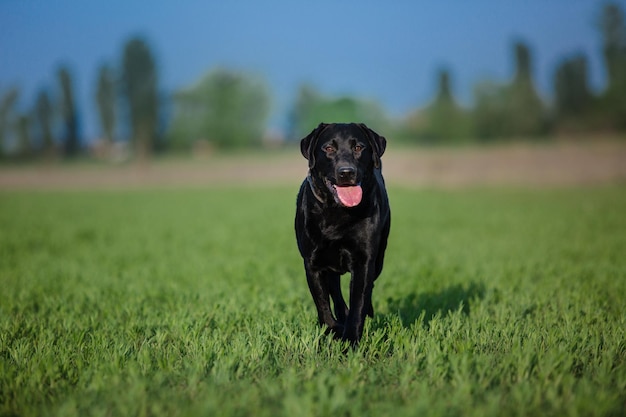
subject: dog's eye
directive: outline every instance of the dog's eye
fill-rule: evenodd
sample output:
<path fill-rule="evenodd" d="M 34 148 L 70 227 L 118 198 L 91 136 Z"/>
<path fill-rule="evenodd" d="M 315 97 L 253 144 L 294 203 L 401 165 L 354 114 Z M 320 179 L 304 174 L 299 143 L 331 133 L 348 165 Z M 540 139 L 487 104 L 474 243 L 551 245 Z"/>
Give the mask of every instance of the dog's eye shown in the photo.
<path fill-rule="evenodd" d="M 363 147 L 365 146 L 361 145 L 358 144 L 354 146 L 353 150 L 356 152 L 360 152 L 365 148 Z"/>
<path fill-rule="evenodd" d="M 330 153 L 334 152 L 335 149 L 334 148 L 332 145 L 324 145 L 323 149 L 326 153 Z"/>

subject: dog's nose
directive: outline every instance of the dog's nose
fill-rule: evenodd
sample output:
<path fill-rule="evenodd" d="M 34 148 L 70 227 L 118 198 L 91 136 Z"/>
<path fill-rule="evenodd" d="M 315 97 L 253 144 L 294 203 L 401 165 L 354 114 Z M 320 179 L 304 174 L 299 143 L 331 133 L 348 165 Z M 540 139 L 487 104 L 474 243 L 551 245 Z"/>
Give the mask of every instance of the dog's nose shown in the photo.
<path fill-rule="evenodd" d="M 337 170 L 338 177 L 338 181 L 341 183 L 349 183 L 354 182 L 356 175 L 356 170 L 354 167 L 346 166 L 344 167 L 339 167 Z"/>

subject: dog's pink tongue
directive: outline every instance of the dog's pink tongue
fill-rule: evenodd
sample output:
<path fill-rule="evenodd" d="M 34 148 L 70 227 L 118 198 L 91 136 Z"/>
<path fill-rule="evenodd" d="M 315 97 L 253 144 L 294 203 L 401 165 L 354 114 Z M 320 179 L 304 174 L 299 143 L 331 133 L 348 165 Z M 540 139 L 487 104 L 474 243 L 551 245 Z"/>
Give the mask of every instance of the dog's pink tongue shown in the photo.
<path fill-rule="evenodd" d="M 350 186 L 336 187 L 337 194 L 340 201 L 344 206 L 348 207 L 352 207 L 356 206 L 361 202 L 362 196 L 362 187 L 358 186 Z"/>

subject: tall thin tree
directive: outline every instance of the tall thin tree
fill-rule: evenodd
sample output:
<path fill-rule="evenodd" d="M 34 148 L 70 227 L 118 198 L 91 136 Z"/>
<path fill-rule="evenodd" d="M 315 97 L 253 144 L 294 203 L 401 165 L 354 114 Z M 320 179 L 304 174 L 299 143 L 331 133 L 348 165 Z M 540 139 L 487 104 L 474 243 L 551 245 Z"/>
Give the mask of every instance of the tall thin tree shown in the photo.
<path fill-rule="evenodd" d="M 97 83 L 96 102 L 101 126 L 104 137 L 106 150 L 109 153 L 114 141 L 115 130 L 116 126 L 116 117 L 115 110 L 116 96 L 115 77 L 111 68 L 107 65 L 102 65 L 99 70 Z"/>
<path fill-rule="evenodd" d="M 126 43 L 123 54 L 123 73 L 122 77 L 125 96 L 127 101 L 132 131 L 132 137 L 137 155 L 140 161 L 148 160 L 152 152 L 157 132 L 158 114 L 158 100 L 157 89 L 158 81 L 157 70 L 154 58 L 147 43 L 142 38 L 133 38 Z"/>
<path fill-rule="evenodd" d="M 619 129 L 626 130 L 626 24 L 623 10 L 619 7 L 617 3 L 607 3 L 604 8 L 600 25 L 603 41 L 603 54 L 608 76 L 608 85 L 603 98 L 606 113 L 609 113 L 613 125 Z"/>
<path fill-rule="evenodd" d="M 72 73 L 66 66 L 62 66 L 58 71 L 58 78 L 61 89 L 61 113 L 64 132 L 63 133 L 63 145 L 65 154 L 70 157 L 75 156 L 78 152 L 80 147 L 78 129 L 78 118 L 76 104 L 74 96 L 74 85 Z"/>
<path fill-rule="evenodd" d="M 7 138 L 9 136 L 13 121 L 14 108 L 19 96 L 19 91 L 17 88 L 13 87 L 6 92 L 1 94 L 0 99 L 0 154 L 2 154 L 5 150 Z"/>
<path fill-rule="evenodd" d="M 471 135 L 468 118 L 460 107 L 456 102 L 452 89 L 451 74 L 449 70 L 445 68 L 440 68 L 437 73 L 437 83 L 438 87 L 436 96 L 432 104 L 428 106 L 424 113 L 427 119 L 427 125 L 424 134 L 424 139 L 430 142 L 445 142 L 458 141 L 461 139 L 465 139 Z"/>
<path fill-rule="evenodd" d="M 35 109 L 36 116 L 39 129 L 39 133 L 41 138 L 41 146 L 44 156 L 49 158 L 54 156 L 56 152 L 55 147 L 52 130 L 53 118 L 53 107 L 47 91 L 42 89 L 38 94 Z"/>
<path fill-rule="evenodd" d="M 23 114 L 18 116 L 16 129 L 17 133 L 18 145 L 18 150 L 17 154 L 21 157 L 27 157 L 31 156 L 32 150 L 31 127 L 31 117 L 27 114 Z"/>
<path fill-rule="evenodd" d="M 555 94 L 555 105 L 558 117 L 563 118 L 574 117 L 578 118 L 584 116 L 590 107 L 593 97 L 589 88 L 588 83 L 587 59 L 584 55 L 580 54 L 564 60 L 558 66 L 555 72 L 554 78 Z"/>
<path fill-rule="evenodd" d="M 450 82 L 450 74 L 449 70 L 441 68 L 438 72 L 437 76 L 438 80 L 438 91 L 436 101 L 449 103 L 454 101 L 451 89 Z"/>
<path fill-rule="evenodd" d="M 604 7 L 600 24 L 603 40 L 603 52 L 608 78 L 609 88 L 615 88 L 626 81 L 626 24 L 623 12 L 616 3 L 608 3 Z"/>
<path fill-rule="evenodd" d="M 530 49 L 524 42 L 517 42 L 514 46 L 515 68 L 516 68 L 513 81 L 508 90 L 508 100 L 506 113 L 506 118 L 509 132 L 509 136 L 538 136 L 545 132 L 547 127 L 543 104 L 535 88 L 532 76 L 532 63 Z"/>

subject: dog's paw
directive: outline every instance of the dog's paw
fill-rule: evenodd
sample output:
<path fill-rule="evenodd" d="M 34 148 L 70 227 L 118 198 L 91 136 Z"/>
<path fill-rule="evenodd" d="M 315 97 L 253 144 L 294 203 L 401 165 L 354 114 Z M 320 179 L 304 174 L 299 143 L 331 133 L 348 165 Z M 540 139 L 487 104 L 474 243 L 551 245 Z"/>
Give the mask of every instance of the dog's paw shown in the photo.
<path fill-rule="evenodd" d="M 347 342 L 353 349 L 358 347 L 361 337 L 354 331 L 350 331 L 346 328 L 340 338 L 343 342 Z"/>
<path fill-rule="evenodd" d="M 325 334 L 328 335 L 332 335 L 334 339 L 342 339 L 345 329 L 343 325 L 338 323 L 337 324 L 331 327 L 327 327 L 326 330 Z"/>

